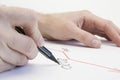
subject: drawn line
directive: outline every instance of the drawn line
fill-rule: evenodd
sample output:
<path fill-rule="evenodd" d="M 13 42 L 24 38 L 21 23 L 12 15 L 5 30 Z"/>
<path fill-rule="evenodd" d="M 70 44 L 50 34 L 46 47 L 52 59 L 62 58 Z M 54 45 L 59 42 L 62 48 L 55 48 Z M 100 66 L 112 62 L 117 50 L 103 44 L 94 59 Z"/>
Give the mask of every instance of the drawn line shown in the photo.
<path fill-rule="evenodd" d="M 113 72 L 117 72 L 120 73 L 120 69 L 114 68 L 113 68 L 106 66 L 96 64 L 88 62 L 78 60 L 71 58 L 67 55 L 68 54 L 64 52 L 66 51 L 56 50 L 58 49 L 53 49 L 49 48 L 52 50 L 57 51 L 64 54 L 67 59 L 72 61 L 85 64 L 98 67 L 101 68 L 107 69 Z"/>

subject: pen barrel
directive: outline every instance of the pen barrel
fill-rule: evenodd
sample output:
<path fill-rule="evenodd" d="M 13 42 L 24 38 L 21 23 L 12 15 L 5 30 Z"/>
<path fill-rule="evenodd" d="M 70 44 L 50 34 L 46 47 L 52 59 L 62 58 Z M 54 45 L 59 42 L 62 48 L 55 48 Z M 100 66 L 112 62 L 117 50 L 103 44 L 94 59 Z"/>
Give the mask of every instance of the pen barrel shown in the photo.
<path fill-rule="evenodd" d="M 38 50 L 45 56 L 49 58 L 51 57 L 52 53 L 43 46 L 42 47 L 38 47 Z"/>

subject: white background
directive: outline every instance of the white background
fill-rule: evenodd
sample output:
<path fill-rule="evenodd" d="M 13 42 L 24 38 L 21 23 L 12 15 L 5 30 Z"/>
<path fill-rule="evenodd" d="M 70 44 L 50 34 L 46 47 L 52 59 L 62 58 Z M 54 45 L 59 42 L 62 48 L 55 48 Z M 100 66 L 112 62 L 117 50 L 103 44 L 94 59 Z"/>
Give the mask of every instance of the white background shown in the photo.
<path fill-rule="evenodd" d="M 120 16 L 120 8 L 119 10 L 120 5 L 120 1 L 118 0 L 0 0 L 0 3 L 3 4 L 13 6 L 18 6 L 27 8 L 31 8 L 40 12 L 45 13 L 49 13 L 62 12 L 73 11 L 88 10 L 92 12 L 96 15 L 104 18 L 107 19 L 112 20 L 119 28 Z"/>

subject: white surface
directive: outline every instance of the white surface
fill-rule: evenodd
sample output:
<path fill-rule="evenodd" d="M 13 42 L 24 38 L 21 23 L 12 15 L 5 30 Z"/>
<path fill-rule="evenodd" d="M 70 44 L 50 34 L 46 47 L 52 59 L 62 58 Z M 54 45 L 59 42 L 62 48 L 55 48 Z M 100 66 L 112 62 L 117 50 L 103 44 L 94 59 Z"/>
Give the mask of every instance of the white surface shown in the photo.
<path fill-rule="evenodd" d="M 29 62 L 29 64 L 23 67 L 14 69 L 14 70 L 2 73 L 0 73 L 0 80 L 120 80 L 120 71 L 112 71 L 113 69 L 111 68 L 115 68 L 120 69 L 120 49 L 113 44 L 105 41 L 103 41 L 103 45 L 102 45 L 101 49 L 95 49 L 89 48 L 82 46 L 78 43 L 77 44 L 73 42 L 67 42 L 63 44 L 63 42 L 51 43 L 53 42 L 46 42 L 46 44 L 45 45 L 52 51 L 56 57 L 59 57 L 66 58 L 64 54 L 58 51 L 52 50 L 50 49 L 52 48 L 53 49 L 62 50 L 62 48 L 67 48 L 69 51 L 65 53 L 72 59 L 74 59 L 80 61 L 84 61 L 82 62 L 77 62 L 70 60 L 68 60 L 72 68 L 69 70 L 62 69 L 62 68 L 53 62 L 47 59 L 43 56 L 40 53 L 37 57 L 37 58 Z M 0 0 L 0 3 L 3 4 L 9 5 L 18 6 L 35 9 L 36 10 L 45 13 L 61 12 L 68 11 L 76 11 L 85 9 L 89 10 L 95 14 L 101 17 L 112 20 L 114 23 L 118 25 L 119 28 L 120 24 L 120 9 L 119 11 L 120 4 L 119 6 L 120 1 L 118 0 Z"/>
<path fill-rule="evenodd" d="M 29 64 L 23 67 L 17 68 L 13 70 L 6 72 L 0 74 L 0 80 L 120 80 L 120 57 L 120 49 L 113 44 L 111 43 L 105 43 L 105 41 L 103 41 L 103 47 L 102 45 L 101 49 L 93 49 L 82 46 L 80 43 L 71 41 L 69 43 L 69 41 L 67 42 L 55 42 L 57 43 L 50 42 L 46 42 L 46 47 L 51 51 L 52 51 L 56 58 L 60 58 L 67 59 L 72 68 L 68 70 L 61 68 L 62 67 L 49 60 L 44 57 L 43 55 L 39 54 L 36 59 L 33 60 L 29 62 Z M 67 58 L 61 51 L 64 51 L 66 54 L 70 59 Z M 62 49 L 68 49 L 68 51 L 67 52 Z M 72 61 L 75 60 L 79 61 L 80 62 Z M 59 51 L 57 51 L 58 49 Z M 56 50 L 53 50 L 54 49 Z"/>

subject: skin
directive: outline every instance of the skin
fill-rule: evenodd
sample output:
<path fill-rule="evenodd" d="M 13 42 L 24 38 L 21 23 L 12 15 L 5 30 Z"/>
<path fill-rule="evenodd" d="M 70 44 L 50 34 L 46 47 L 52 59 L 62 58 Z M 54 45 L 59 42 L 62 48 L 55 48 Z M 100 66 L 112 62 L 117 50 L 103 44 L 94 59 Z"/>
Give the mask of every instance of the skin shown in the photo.
<path fill-rule="evenodd" d="M 69 40 L 74 39 L 79 41 L 85 44 L 90 47 L 95 48 L 100 48 L 101 44 L 101 41 L 96 37 L 93 35 L 98 35 L 102 37 L 104 37 L 109 40 L 111 40 L 118 46 L 120 46 L 120 38 L 119 33 L 120 35 L 120 30 L 117 28 L 115 24 L 108 20 L 106 20 L 96 16 L 90 12 L 85 10 L 84 11 L 72 12 L 63 13 L 49 14 L 43 14 L 36 12 L 32 10 L 22 8 L 12 7 L 0 7 L 0 72 L 1 72 L 15 68 L 17 66 L 22 66 L 26 64 L 30 59 L 34 59 L 36 57 L 38 53 L 37 46 L 42 46 L 44 41 L 43 37 L 48 39 L 49 40 Z M 15 30 L 15 26 L 20 26 L 25 31 L 26 35 L 23 35 L 19 33 Z"/>
<path fill-rule="evenodd" d="M 101 44 L 101 41 L 96 37 L 94 36 L 96 35 L 106 38 L 107 40 L 111 40 L 112 41 L 118 46 L 120 46 L 120 31 L 118 27 L 111 21 L 109 20 L 103 19 L 95 15 L 88 11 L 84 10 L 83 11 L 71 12 L 63 13 L 51 14 L 47 14 L 45 18 L 44 16 L 42 20 L 45 20 L 43 21 L 42 21 L 39 19 L 39 28 L 43 36 L 44 37 L 51 40 L 69 40 L 74 39 L 79 41 L 85 44 L 90 47 L 96 48 L 100 48 Z M 40 18 L 42 17 L 38 17 Z"/>
<path fill-rule="evenodd" d="M 37 13 L 32 10 L 20 8 L 10 7 L 0 7 L 0 72 L 1 72 L 15 68 L 16 66 L 20 66 L 25 65 L 28 61 L 29 60 L 35 58 L 37 56 L 38 52 L 37 46 L 41 46 L 43 41 L 42 35 L 41 35 L 39 30 L 38 27 L 38 17 Z M 26 34 L 27 35 L 23 35 L 19 33 L 15 30 L 15 26 L 21 26 L 24 30 Z"/>

